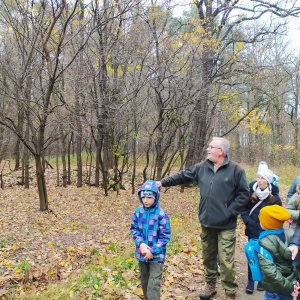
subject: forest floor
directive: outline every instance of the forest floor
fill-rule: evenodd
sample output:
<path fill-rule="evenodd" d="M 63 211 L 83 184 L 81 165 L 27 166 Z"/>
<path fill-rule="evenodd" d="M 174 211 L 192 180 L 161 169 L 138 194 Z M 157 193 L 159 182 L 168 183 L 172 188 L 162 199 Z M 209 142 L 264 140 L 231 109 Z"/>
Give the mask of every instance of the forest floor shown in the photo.
<path fill-rule="evenodd" d="M 138 277 L 136 261 L 133 257 L 133 243 L 129 233 L 131 215 L 139 203 L 136 195 L 132 195 L 129 186 L 118 195 L 114 191 L 106 198 L 102 190 L 94 187 L 55 187 L 55 176 L 48 173 L 47 178 L 50 211 L 40 212 L 37 190 L 33 183 L 29 191 L 18 185 L 0 190 L 0 299 L 123 299 L 132 300 L 143 299 Z M 168 258 L 165 265 L 164 280 L 162 290 L 162 299 L 199 299 L 198 295 L 204 285 L 203 270 L 200 247 L 199 227 L 197 215 L 197 208 L 199 200 L 199 188 L 188 188 L 182 194 L 179 187 L 175 187 L 162 192 L 160 204 L 171 217 L 172 239 L 168 247 Z M 243 250 L 244 245 L 247 240 L 244 234 L 244 227 L 240 219 L 237 229 L 236 264 L 239 287 L 237 300 L 247 299 L 258 300 L 263 299 L 263 292 L 255 291 L 253 295 L 248 295 L 244 292 L 247 281 L 247 265 Z M 214 299 L 224 299 L 224 293 L 218 281 L 218 292 Z M 282 187 L 282 195 L 285 200 L 287 187 Z"/>

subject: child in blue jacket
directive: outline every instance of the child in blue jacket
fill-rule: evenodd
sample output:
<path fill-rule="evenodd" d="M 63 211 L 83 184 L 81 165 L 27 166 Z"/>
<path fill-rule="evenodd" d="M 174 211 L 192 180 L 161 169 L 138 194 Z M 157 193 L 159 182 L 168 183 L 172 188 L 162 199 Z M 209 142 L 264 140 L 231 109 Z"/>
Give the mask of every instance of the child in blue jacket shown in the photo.
<path fill-rule="evenodd" d="M 140 276 L 143 292 L 146 299 L 156 300 L 160 300 L 160 291 L 163 269 L 163 265 L 165 261 L 166 251 L 166 245 L 170 240 L 171 234 L 169 217 L 164 210 L 160 207 L 159 202 L 160 194 L 155 181 L 151 180 L 147 180 L 141 187 L 138 192 L 138 197 L 141 203 L 141 205 L 135 211 L 132 216 L 132 221 L 130 229 L 130 233 L 136 246 L 135 256 L 139 261 Z"/>

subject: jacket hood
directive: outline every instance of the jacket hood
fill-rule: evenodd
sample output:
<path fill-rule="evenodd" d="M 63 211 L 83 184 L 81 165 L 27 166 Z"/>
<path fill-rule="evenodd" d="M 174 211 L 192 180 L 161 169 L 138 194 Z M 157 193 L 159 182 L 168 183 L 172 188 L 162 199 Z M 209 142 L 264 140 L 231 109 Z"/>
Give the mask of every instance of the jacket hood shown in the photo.
<path fill-rule="evenodd" d="M 148 180 L 143 183 L 143 185 L 139 188 L 138 193 L 138 197 L 142 205 L 144 206 L 143 203 L 141 196 L 141 191 L 151 191 L 155 193 L 155 201 L 151 207 L 151 208 L 157 206 L 158 202 L 159 202 L 160 194 L 158 187 L 157 189 L 156 181 L 152 180 Z"/>

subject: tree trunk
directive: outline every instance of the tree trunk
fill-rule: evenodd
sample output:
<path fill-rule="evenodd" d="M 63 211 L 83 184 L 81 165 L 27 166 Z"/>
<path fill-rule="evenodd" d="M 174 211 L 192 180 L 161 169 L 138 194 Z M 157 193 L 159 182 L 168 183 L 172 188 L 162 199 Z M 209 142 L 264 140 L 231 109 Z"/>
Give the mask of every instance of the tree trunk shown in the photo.
<path fill-rule="evenodd" d="M 15 164 L 15 168 L 13 169 L 18 170 L 20 167 L 20 145 L 21 143 L 19 137 L 16 142 L 15 148 L 14 150 Z"/>
<path fill-rule="evenodd" d="M 211 73 L 213 69 L 214 65 L 213 61 L 214 53 L 212 50 L 204 50 L 201 58 L 202 68 L 202 86 L 200 90 L 199 100 L 197 102 L 193 111 L 191 121 L 192 121 L 192 125 L 190 134 L 186 164 L 186 167 L 188 167 L 204 159 L 204 155 L 203 154 L 206 146 L 207 138 L 207 119 L 209 115 L 208 109 L 209 107 L 211 84 Z"/>
<path fill-rule="evenodd" d="M 60 178 L 59 163 L 59 148 L 58 146 L 56 153 L 56 181 L 57 183 L 56 184 L 58 188 L 60 185 Z"/>
<path fill-rule="evenodd" d="M 75 89 L 75 102 L 76 122 L 76 131 L 77 129 L 76 136 L 76 147 L 77 167 L 77 187 L 82 187 L 82 159 L 81 155 L 82 147 L 82 126 L 80 118 L 80 111 L 79 96 L 79 92 L 77 86 L 77 82 Z"/>
<path fill-rule="evenodd" d="M 83 52 L 81 51 L 78 57 L 77 63 L 78 61 L 77 69 L 78 71 L 75 82 L 75 106 L 76 128 L 77 131 L 76 134 L 76 145 L 77 167 L 77 187 L 82 187 L 82 159 L 81 155 L 82 149 L 82 128 L 81 117 L 80 100 L 82 100 L 83 96 L 82 92 L 81 75 L 83 71 L 83 69 L 82 65 L 84 60 L 83 59 Z M 82 0 L 80 0 L 80 11 L 81 9 L 79 16 L 80 22 L 83 22 L 84 16 L 84 5 Z M 84 39 L 84 34 L 81 30 L 80 37 L 82 43 Z"/>
<path fill-rule="evenodd" d="M 1 170 L 0 175 L 0 188 L 3 189 L 4 189 L 3 175 Z"/>
<path fill-rule="evenodd" d="M 24 110 L 22 102 L 19 104 L 18 105 L 18 112 L 17 123 L 17 127 L 16 129 L 18 133 L 21 133 L 23 129 L 24 119 Z M 16 144 L 14 150 L 15 164 L 15 168 L 13 169 L 18 170 L 20 167 L 20 156 L 21 158 L 20 152 L 20 148 L 21 142 L 19 138 L 17 138 Z M 21 98 L 22 93 L 21 92 L 21 88 L 19 88 L 18 97 L 19 98 Z"/>
<path fill-rule="evenodd" d="M 24 169 L 24 180 L 25 188 L 28 189 L 29 189 L 29 167 L 30 169 L 29 162 L 29 149 L 26 147 L 24 147 L 24 155 L 23 159 Z M 29 125 L 27 121 L 26 128 L 25 139 L 28 143 L 29 141 L 29 133 L 30 135 Z"/>
<path fill-rule="evenodd" d="M 136 176 L 137 158 L 137 146 L 138 128 L 136 115 L 134 112 L 133 116 L 134 120 L 133 119 L 134 125 L 134 133 L 132 149 L 133 168 L 132 172 L 131 181 L 131 185 L 132 189 L 131 190 L 132 194 L 135 194 L 135 184 L 134 184 Z"/>
<path fill-rule="evenodd" d="M 96 163 L 95 170 L 95 187 L 99 187 L 100 185 L 100 170 L 101 154 L 101 149 L 99 143 L 100 145 L 100 137 L 98 137 L 96 145 L 96 156 L 95 165 Z"/>
<path fill-rule="evenodd" d="M 68 177 L 67 183 L 68 181 L 68 185 L 71 185 L 71 148 L 73 140 L 73 133 L 72 131 L 68 145 L 67 156 L 68 164 L 67 179 Z"/>
<path fill-rule="evenodd" d="M 42 157 L 38 155 L 37 154 L 35 158 L 36 166 L 36 174 L 38 190 L 40 203 L 40 210 L 43 211 L 44 211 L 48 210 L 48 204 L 47 191 L 45 181 L 45 177 L 44 170 L 42 166 Z"/>
<path fill-rule="evenodd" d="M 109 153 L 109 149 L 110 145 L 109 140 L 109 104 L 108 85 L 107 80 L 108 80 L 106 60 L 107 60 L 107 29 L 106 24 L 101 24 L 100 14 L 98 16 L 98 20 L 99 28 L 98 32 L 99 36 L 99 55 L 100 61 L 99 84 L 99 88 L 102 102 L 101 109 L 101 121 L 100 125 L 101 141 L 100 149 L 103 153 L 103 160 L 100 156 L 100 162 L 102 174 L 102 181 L 104 190 L 106 195 L 108 195 L 108 187 L 109 181 L 108 174 L 109 162 L 110 158 Z M 104 14 L 103 13 L 105 20 L 107 17 L 107 1 L 103 0 Z"/>

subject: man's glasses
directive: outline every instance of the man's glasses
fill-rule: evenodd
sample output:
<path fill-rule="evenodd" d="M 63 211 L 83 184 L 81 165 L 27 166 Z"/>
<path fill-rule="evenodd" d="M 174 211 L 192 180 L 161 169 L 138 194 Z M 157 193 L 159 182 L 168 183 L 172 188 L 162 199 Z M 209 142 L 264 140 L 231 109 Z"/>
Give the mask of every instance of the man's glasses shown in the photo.
<path fill-rule="evenodd" d="M 214 148 L 218 149 L 222 149 L 223 148 L 212 146 L 213 145 L 210 145 L 206 148 L 214 149 Z"/>

